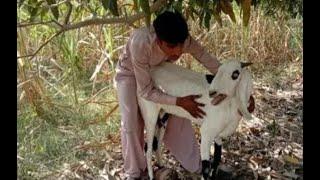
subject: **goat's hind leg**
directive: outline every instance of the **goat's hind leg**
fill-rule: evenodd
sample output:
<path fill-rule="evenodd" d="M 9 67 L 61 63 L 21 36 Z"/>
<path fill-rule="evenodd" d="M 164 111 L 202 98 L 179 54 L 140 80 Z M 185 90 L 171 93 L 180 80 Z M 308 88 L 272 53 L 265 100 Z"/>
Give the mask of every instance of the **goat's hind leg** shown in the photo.
<path fill-rule="evenodd" d="M 154 120 L 150 119 L 149 123 L 146 127 L 147 135 L 147 149 L 146 156 L 148 172 L 150 180 L 154 179 L 153 175 L 152 162 L 153 141 L 155 132 L 156 120 Z M 156 117 L 155 115 L 154 117 Z"/>
<path fill-rule="evenodd" d="M 154 179 L 152 166 L 152 162 L 153 140 L 154 138 L 156 125 L 157 121 L 157 117 L 159 113 L 159 110 L 158 110 L 156 105 L 155 104 L 145 100 L 141 99 L 140 98 L 139 105 L 141 110 L 142 116 L 144 120 L 145 124 L 147 143 L 147 149 L 146 153 L 147 167 L 150 180 L 152 180 Z"/>

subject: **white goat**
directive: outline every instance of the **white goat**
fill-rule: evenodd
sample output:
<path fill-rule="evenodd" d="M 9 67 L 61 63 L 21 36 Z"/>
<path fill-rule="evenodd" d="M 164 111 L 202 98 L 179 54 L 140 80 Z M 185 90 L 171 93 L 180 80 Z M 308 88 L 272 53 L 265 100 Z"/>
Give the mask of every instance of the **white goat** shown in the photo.
<path fill-rule="evenodd" d="M 219 68 L 212 82 L 207 82 L 206 74 L 198 73 L 174 64 L 168 63 L 163 63 L 159 66 L 151 70 L 151 74 L 156 87 L 168 94 L 179 97 L 199 94 L 203 95 L 197 101 L 206 105 L 202 108 L 206 115 L 203 119 L 195 119 L 185 110 L 181 107 L 154 103 L 138 96 L 138 100 L 142 115 L 145 122 L 145 126 L 147 134 L 147 150 L 146 154 L 148 170 L 150 179 L 153 179 L 152 163 L 152 149 L 153 141 L 156 130 L 157 119 L 161 111 L 188 119 L 197 124 L 200 124 L 201 142 L 200 148 L 202 164 L 202 175 L 204 179 L 211 178 L 212 173 L 215 173 L 221 157 L 221 138 L 231 135 L 236 129 L 242 116 L 238 113 L 238 109 L 247 120 L 253 118 L 247 109 L 249 98 L 252 92 L 252 80 L 249 71 L 243 68 L 252 63 L 243 63 L 233 60 L 222 64 Z M 158 149 L 156 152 L 157 161 L 161 167 L 163 165 L 161 161 L 161 144 L 165 127 L 160 130 L 160 137 L 158 141 Z M 214 162 L 209 162 L 210 154 L 210 147 L 213 140 L 215 144 Z M 227 96 L 224 100 L 217 105 L 213 105 L 213 103 L 220 93 Z"/>

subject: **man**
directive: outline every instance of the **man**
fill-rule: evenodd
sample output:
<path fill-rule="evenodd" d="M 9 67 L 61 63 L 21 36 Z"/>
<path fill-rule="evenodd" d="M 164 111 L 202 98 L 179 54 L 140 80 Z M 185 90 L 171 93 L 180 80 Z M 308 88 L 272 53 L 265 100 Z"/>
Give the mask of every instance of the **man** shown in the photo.
<path fill-rule="evenodd" d="M 182 53 L 189 53 L 209 70 L 212 74 L 216 73 L 220 64 L 215 56 L 210 55 L 204 48 L 189 35 L 187 23 L 180 13 L 165 11 L 154 20 L 152 27 L 148 28 L 146 27 L 135 30 L 130 37 L 117 64 L 115 80 L 117 86 L 121 117 L 121 133 L 122 153 L 124 161 L 124 168 L 126 179 L 137 179 L 142 178 L 143 174 L 147 175 L 146 170 L 146 160 L 144 154 L 144 123 L 139 111 L 136 93 L 148 100 L 164 104 L 180 106 L 190 113 L 194 118 L 202 118 L 205 114 L 200 107 L 205 105 L 197 102 L 198 95 L 192 95 L 184 97 L 175 97 L 164 93 L 155 87 L 150 76 L 149 71 L 152 66 L 156 66 L 165 61 L 174 62 L 180 57 Z M 200 153 L 194 130 L 190 121 L 175 116 L 171 116 L 168 121 L 166 131 L 163 139 L 166 146 L 170 151 L 187 171 L 201 173 L 201 166 Z"/>

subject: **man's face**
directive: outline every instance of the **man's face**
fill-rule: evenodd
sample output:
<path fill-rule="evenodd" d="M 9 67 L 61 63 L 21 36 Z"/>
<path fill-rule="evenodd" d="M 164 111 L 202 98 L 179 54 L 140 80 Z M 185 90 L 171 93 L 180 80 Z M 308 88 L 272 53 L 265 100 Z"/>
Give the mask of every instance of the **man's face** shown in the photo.
<path fill-rule="evenodd" d="M 183 44 L 180 43 L 176 45 L 171 44 L 166 42 L 159 39 L 158 38 L 158 42 L 157 40 L 159 46 L 162 50 L 167 55 L 169 60 L 174 61 L 178 59 L 181 55 L 182 54 Z"/>

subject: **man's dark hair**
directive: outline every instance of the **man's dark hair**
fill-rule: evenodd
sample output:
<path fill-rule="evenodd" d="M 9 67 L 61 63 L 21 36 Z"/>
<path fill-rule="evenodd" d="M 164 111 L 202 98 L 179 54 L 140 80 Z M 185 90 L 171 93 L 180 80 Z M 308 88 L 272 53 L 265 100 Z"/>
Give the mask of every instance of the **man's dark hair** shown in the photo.
<path fill-rule="evenodd" d="M 188 30 L 188 26 L 185 20 L 179 12 L 175 12 L 165 11 L 156 18 L 153 23 L 153 27 L 154 27 L 156 34 L 159 39 L 171 44 L 176 45 L 179 43 L 184 43 L 189 34 Z"/>

